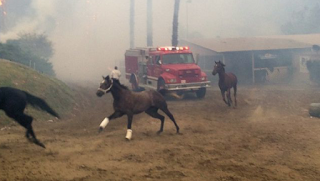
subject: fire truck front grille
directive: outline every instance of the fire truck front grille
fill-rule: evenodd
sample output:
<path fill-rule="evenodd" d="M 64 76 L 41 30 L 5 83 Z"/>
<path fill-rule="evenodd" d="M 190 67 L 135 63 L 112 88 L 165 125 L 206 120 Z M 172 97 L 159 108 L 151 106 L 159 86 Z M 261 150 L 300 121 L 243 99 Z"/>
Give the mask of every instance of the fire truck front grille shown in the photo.
<path fill-rule="evenodd" d="M 195 70 L 183 70 L 182 78 L 193 77 L 195 77 L 196 73 L 195 75 Z"/>

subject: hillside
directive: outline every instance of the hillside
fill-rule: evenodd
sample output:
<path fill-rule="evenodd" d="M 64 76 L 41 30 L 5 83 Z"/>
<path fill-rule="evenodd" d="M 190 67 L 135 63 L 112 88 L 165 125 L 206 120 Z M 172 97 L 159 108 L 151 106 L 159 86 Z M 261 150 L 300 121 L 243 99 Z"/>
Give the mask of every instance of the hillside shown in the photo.
<path fill-rule="evenodd" d="M 9 87 L 13 87 L 27 91 L 32 94 L 44 99 L 54 110 L 59 113 L 62 117 L 67 115 L 72 109 L 75 103 L 74 94 L 70 88 L 66 84 L 61 81 L 54 78 L 38 72 L 23 65 L 5 60 L 0 59 L 0 87 L 8 86 Z M 26 112 L 31 115 L 37 120 L 45 120 L 52 119 L 52 116 L 49 116 L 47 113 L 34 109 L 30 106 L 31 107 L 27 107 Z M 0 111 L 0 124 L 5 124 L 10 120 L 4 115 L 3 111 Z"/>

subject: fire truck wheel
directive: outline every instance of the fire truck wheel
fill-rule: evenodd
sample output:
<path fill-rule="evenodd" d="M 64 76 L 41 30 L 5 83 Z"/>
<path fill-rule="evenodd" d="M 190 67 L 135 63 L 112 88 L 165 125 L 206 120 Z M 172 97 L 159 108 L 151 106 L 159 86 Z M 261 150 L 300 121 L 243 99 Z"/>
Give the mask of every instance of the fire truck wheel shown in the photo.
<path fill-rule="evenodd" d="M 158 81 L 157 86 L 157 91 L 161 93 L 163 95 L 165 95 L 165 90 L 164 92 L 165 88 L 165 82 L 161 77 Z"/>
<path fill-rule="evenodd" d="M 138 84 L 137 79 L 135 74 L 132 74 L 130 77 L 129 81 L 131 84 L 133 92 L 134 91 L 138 89 Z"/>
<path fill-rule="evenodd" d="M 199 99 L 204 98 L 204 97 L 206 93 L 206 88 L 200 88 L 200 89 L 196 91 L 196 95 Z"/>
<path fill-rule="evenodd" d="M 181 96 L 185 93 L 183 91 L 177 91 L 177 95 Z"/>

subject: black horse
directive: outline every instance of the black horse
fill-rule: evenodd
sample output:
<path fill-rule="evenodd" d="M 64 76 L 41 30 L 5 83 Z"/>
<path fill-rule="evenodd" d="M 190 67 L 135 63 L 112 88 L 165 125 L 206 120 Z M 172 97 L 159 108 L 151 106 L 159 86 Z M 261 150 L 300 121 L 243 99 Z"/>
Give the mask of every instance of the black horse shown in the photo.
<path fill-rule="evenodd" d="M 26 134 L 27 139 L 32 142 L 44 148 L 45 148 L 44 144 L 43 144 L 37 139 L 33 130 L 32 125 L 33 118 L 31 116 L 24 114 L 24 110 L 27 104 L 29 104 L 35 108 L 39 108 L 58 118 L 59 118 L 59 115 L 52 109 L 49 106 L 45 101 L 25 91 L 9 87 L 0 87 L 0 109 L 1 109 L 5 112 L 7 116 L 13 119 L 19 123 L 19 124 L 27 129 Z"/>
<path fill-rule="evenodd" d="M 237 101 L 236 97 L 237 91 L 237 76 L 232 73 L 225 73 L 225 68 L 224 70 L 225 65 L 220 61 L 219 62 L 215 62 L 215 65 L 212 74 L 215 75 L 218 73 L 219 77 L 219 86 L 223 100 L 228 106 L 231 106 L 232 102 L 231 96 L 230 94 L 232 86 L 234 90 L 234 95 L 235 103 L 234 107 L 238 106 L 237 105 Z M 229 101 L 226 101 L 225 96 L 225 92 L 227 92 L 227 100 Z"/>
<path fill-rule="evenodd" d="M 133 115 L 138 114 L 144 112 L 153 117 L 161 120 L 160 130 L 156 133 L 160 134 L 163 130 L 164 123 L 165 117 L 158 113 L 158 109 L 162 110 L 172 121 L 175 125 L 177 133 L 179 133 L 179 127 L 176 122 L 173 116 L 167 108 L 167 104 L 163 96 L 158 92 L 154 90 L 151 90 L 139 92 L 133 92 L 129 90 L 126 86 L 120 84 L 118 80 L 112 79 L 111 80 L 108 75 L 107 77 L 103 77 L 103 81 L 100 84 L 100 86 L 96 94 L 100 97 L 106 93 L 111 92 L 114 99 L 113 106 L 115 112 L 108 117 L 105 118 L 100 125 L 99 131 L 101 131 L 105 128 L 109 121 L 113 119 L 118 118 L 126 114 L 128 118 L 127 127 L 127 133 L 126 138 L 130 141 L 132 134 L 131 125 L 132 123 Z"/>

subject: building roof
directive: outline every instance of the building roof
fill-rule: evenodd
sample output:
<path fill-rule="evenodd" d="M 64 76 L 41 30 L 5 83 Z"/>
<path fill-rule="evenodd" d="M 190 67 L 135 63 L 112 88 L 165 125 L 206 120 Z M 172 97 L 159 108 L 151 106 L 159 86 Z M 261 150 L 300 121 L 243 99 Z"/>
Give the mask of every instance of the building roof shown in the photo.
<path fill-rule="evenodd" d="M 294 40 L 299 42 L 306 43 L 312 45 L 320 45 L 320 34 L 301 34 L 299 35 L 281 35 L 269 36 L 269 38 L 270 38 L 285 39 L 283 38 Z"/>
<path fill-rule="evenodd" d="M 222 38 L 206 39 L 202 39 L 182 40 L 181 43 L 190 43 L 217 52 L 228 52 L 245 51 L 268 50 L 291 49 L 311 48 L 312 45 L 316 44 L 320 44 L 320 34 L 311 34 L 309 35 L 281 35 L 277 36 L 259 37 L 232 38 Z"/>

